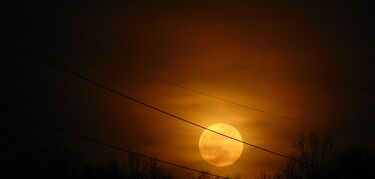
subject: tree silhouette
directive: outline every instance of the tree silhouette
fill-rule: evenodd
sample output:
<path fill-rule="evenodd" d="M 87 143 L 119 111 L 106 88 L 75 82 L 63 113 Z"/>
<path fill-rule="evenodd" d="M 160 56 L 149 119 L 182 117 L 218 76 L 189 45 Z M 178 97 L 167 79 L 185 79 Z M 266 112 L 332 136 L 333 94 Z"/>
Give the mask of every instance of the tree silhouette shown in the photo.
<path fill-rule="evenodd" d="M 0 178 L 11 178 L 52 179 L 82 179 L 86 178 L 91 179 L 129 179 L 127 178 L 136 179 L 169 179 L 173 176 L 154 161 L 156 160 L 144 159 L 136 157 L 130 155 L 122 164 L 113 159 L 111 159 L 104 163 L 95 165 L 93 164 L 81 165 L 76 163 L 77 159 L 71 152 L 66 152 L 63 158 L 52 158 L 32 155 L 32 153 L 27 153 L 15 159 L 10 163 L 7 163 L 0 174 Z"/>
<path fill-rule="evenodd" d="M 307 136 L 301 135 L 294 145 L 295 151 L 291 156 L 297 160 L 290 160 L 274 175 L 268 174 L 263 172 L 255 178 L 262 179 L 333 179 L 337 178 L 342 179 L 365 178 L 375 178 L 374 170 L 375 172 L 375 156 L 372 151 L 363 147 L 350 147 L 346 149 L 338 150 L 332 141 L 329 137 L 319 137 L 315 134 L 311 134 Z"/>

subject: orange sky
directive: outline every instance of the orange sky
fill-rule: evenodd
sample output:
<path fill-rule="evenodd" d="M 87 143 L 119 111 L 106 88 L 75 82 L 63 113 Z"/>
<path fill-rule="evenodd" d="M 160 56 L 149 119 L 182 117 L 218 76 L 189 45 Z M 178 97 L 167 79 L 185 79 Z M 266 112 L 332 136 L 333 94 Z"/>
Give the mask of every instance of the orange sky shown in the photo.
<path fill-rule="evenodd" d="M 147 2 L 115 2 L 107 3 L 78 4 L 70 11 L 65 10 L 57 11 L 55 16 L 40 20 L 40 24 L 49 27 L 47 35 L 32 22 L 19 25 L 29 32 L 12 40 L 36 52 L 56 60 L 60 64 L 150 104 L 197 123 L 207 126 L 217 123 L 228 123 L 239 130 L 245 141 L 285 154 L 292 151 L 291 144 L 299 134 L 308 132 L 327 133 L 339 140 L 353 142 L 345 137 L 351 134 L 337 133 L 337 129 L 352 130 L 348 127 L 368 104 L 364 102 L 367 92 L 359 93 L 362 87 L 346 88 L 338 81 L 281 59 L 276 56 L 249 45 L 167 8 Z M 118 145 L 174 162 L 200 169 L 206 169 L 222 175 L 239 173 L 243 176 L 252 176 L 261 170 L 269 171 L 286 161 L 276 156 L 245 146 L 243 154 L 235 164 L 221 168 L 212 166 L 203 160 L 198 151 L 199 136 L 202 130 L 106 92 L 38 64 L 30 63 L 26 65 L 31 75 L 26 78 L 20 75 L 18 80 L 31 81 L 43 80 L 39 85 L 14 85 L 29 90 L 28 102 L 17 104 L 30 113 L 42 115 L 43 107 L 53 104 L 46 116 L 63 113 L 59 118 L 67 117 L 64 121 L 57 122 Z M 220 28 L 237 34 L 245 39 L 271 49 L 275 52 L 332 74 L 353 79 L 360 85 L 368 80 L 364 71 L 369 70 L 366 58 L 358 55 L 360 51 L 356 36 L 352 35 L 355 27 L 346 25 L 342 21 L 353 12 L 345 6 L 335 8 L 333 3 L 311 2 L 304 4 L 292 1 L 283 4 L 258 1 L 251 2 L 237 1 L 233 2 L 223 1 L 169 1 L 173 6 L 213 24 Z M 133 67 L 178 84 L 245 105 L 251 106 L 295 119 L 317 124 L 307 126 L 229 104 L 164 83 L 126 69 L 126 65 Z M 43 88 L 47 93 L 32 94 Z M 42 41 L 35 46 L 32 39 L 38 39 Z M 101 149 L 92 149 L 91 153 L 100 152 Z M 63 85 L 55 80 L 64 80 Z M 352 60 L 353 56 L 357 59 L 355 64 Z M 41 12 L 37 17 L 46 15 Z"/>

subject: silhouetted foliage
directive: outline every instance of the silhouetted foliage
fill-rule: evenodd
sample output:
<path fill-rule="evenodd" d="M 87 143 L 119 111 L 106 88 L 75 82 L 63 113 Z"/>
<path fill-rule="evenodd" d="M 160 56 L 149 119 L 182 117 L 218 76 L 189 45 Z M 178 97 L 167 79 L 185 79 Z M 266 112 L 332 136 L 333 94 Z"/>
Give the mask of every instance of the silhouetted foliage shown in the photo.
<path fill-rule="evenodd" d="M 352 147 L 342 150 L 338 150 L 333 143 L 328 137 L 323 138 L 313 134 L 306 136 L 301 136 L 294 145 L 296 152 L 291 155 L 294 158 L 298 160 L 298 161 L 289 160 L 280 170 L 277 175 L 271 175 L 266 173 L 262 173 L 256 178 L 261 179 L 331 179 L 337 178 L 341 179 L 366 178 L 375 178 L 374 170 L 375 168 L 375 154 L 371 151 L 362 147 Z"/>
<path fill-rule="evenodd" d="M 131 155 L 121 163 L 113 159 L 107 161 L 96 165 L 81 159 L 68 150 L 66 150 L 61 157 L 59 154 L 59 156 L 47 154 L 38 155 L 30 152 L 19 155 L 11 162 L 4 165 L 1 169 L 0 178 L 9 178 L 48 179 L 116 179 L 169 179 L 174 178 L 170 172 L 163 168 L 154 160 L 142 158 Z M 201 173 L 186 172 L 184 178 L 195 179 L 217 179 L 218 177 L 211 176 L 209 171 L 205 171 Z"/>
<path fill-rule="evenodd" d="M 49 158 L 34 156 L 31 154 L 25 154 L 2 168 L 1 178 L 11 178 L 52 179 L 82 179 L 86 178 L 93 179 L 129 179 L 127 178 L 136 179 L 168 179 L 172 178 L 170 173 L 165 170 L 154 161 L 156 160 L 145 159 L 129 156 L 128 159 L 121 164 L 113 159 L 105 163 L 96 165 L 90 164 L 86 164 L 74 157 L 71 153 L 67 152 L 63 157 L 58 159 L 54 158 Z"/>

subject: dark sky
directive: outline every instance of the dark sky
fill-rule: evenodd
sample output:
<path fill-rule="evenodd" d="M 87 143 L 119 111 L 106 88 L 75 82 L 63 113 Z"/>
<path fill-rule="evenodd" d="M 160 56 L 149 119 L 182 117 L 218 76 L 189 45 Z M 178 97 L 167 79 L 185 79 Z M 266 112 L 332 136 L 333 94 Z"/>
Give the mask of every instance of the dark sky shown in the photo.
<path fill-rule="evenodd" d="M 283 153 L 292 152 L 291 144 L 299 134 L 311 132 L 328 134 L 341 146 L 359 144 L 374 148 L 375 128 L 373 109 L 374 75 L 372 58 L 373 42 L 369 37 L 371 21 L 365 1 L 308 0 L 304 1 L 256 1 L 228 0 L 202 1 L 194 0 L 164 1 L 172 9 L 151 0 L 147 1 L 63 1 L 59 2 L 41 1 L 6 2 L 2 10 L 2 39 L 47 58 L 56 63 L 129 95 L 205 126 L 221 122 L 230 124 L 238 129 L 246 141 Z M 41 63 L 34 62 L 28 56 L 1 44 L 2 57 L 5 61 L 6 90 L 5 101 L 9 109 L 96 138 L 124 147 L 196 168 L 206 168 L 219 174 L 238 173 L 251 176 L 262 170 L 272 170 L 285 160 L 246 146 L 240 160 L 228 167 L 222 168 L 211 166 L 201 158 L 197 144 L 202 130 L 186 124 L 100 89 Z M 26 123 L 8 117 L 3 129 L 15 135 L 56 149 L 68 145 L 87 158 L 99 157 L 120 156 L 108 150 Z M 130 70 L 126 67 L 133 67 L 167 80 L 239 103 L 313 124 L 304 125 L 218 101 L 153 79 Z M 240 37 L 242 41 L 185 15 L 184 13 Z M 277 55 L 285 56 L 322 72 L 317 72 L 289 62 Z M 248 41 L 272 51 L 275 55 L 243 42 Z"/>

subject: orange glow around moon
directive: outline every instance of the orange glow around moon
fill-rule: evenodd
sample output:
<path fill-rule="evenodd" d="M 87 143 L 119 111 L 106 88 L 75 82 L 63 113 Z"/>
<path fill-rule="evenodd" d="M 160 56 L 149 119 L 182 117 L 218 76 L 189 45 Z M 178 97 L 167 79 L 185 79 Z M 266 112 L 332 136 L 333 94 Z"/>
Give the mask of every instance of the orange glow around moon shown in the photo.
<path fill-rule="evenodd" d="M 241 156 L 243 149 L 243 144 L 241 143 L 225 137 L 209 131 L 205 129 L 200 136 L 199 145 L 199 149 L 202 157 L 209 163 L 216 166 L 222 167 L 227 166 L 232 164 Z M 242 140 L 242 136 L 237 129 L 230 125 L 222 123 L 218 123 L 207 127 L 209 129 L 222 133 L 226 135 L 237 139 Z"/>

